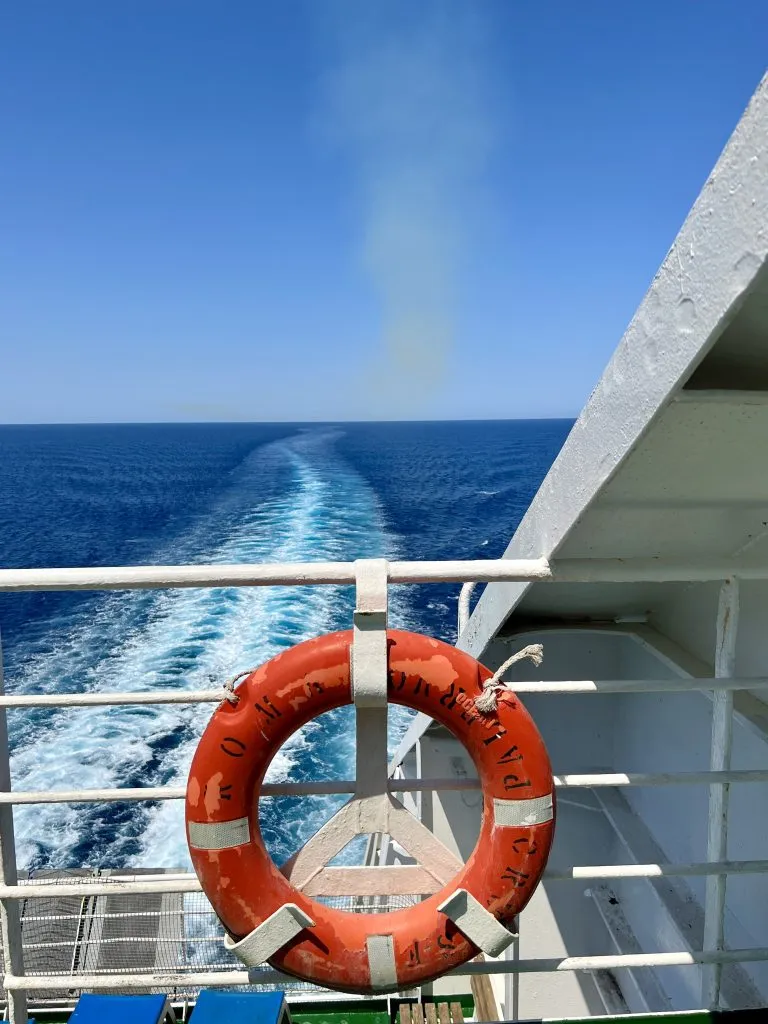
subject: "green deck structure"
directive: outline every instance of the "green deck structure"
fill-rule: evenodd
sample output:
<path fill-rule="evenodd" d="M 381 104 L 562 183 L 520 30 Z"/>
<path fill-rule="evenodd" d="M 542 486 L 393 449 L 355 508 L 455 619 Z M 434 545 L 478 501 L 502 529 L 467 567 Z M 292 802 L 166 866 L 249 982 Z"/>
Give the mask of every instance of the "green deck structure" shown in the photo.
<path fill-rule="evenodd" d="M 695 1011 L 591 1017 L 541 1018 L 521 1018 L 514 1024 L 768 1024 L 768 1007 L 733 1011 Z M 376 999 L 361 1001 L 331 1001 L 320 1003 L 300 1003 L 290 1007 L 293 1024 L 398 1024 L 400 1003 L 415 1001 Z M 45 1012 L 35 1014 L 39 1024 L 65 1024 L 71 1014 L 61 1011 Z M 451 1002 L 460 1002 L 466 1020 L 474 1014 L 474 1002 L 471 995 L 451 996 Z M 444 1002 L 438 998 L 425 998 L 422 1004 Z M 189 1012 L 183 1016 L 177 1008 L 177 1018 L 180 1022 L 189 1018 Z"/>

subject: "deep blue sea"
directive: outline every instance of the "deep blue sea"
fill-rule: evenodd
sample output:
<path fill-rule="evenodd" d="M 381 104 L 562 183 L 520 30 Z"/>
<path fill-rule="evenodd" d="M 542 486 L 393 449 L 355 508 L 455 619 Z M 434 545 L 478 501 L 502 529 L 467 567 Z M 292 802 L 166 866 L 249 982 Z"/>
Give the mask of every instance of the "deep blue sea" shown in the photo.
<path fill-rule="evenodd" d="M 241 424 L 0 427 L 0 565 L 4 567 L 300 561 L 380 556 L 414 559 L 499 557 L 566 436 L 571 420 L 408 424 L 278 425 Z M 206 689 L 308 637 L 349 625 L 353 599 L 350 588 L 309 587 L 0 595 L 0 612 L 7 691 L 45 693 L 81 690 L 142 690 L 154 687 Z M 13 788 L 34 789 L 184 784 L 191 755 L 212 707 L 160 707 L 10 711 Z M 181 801 L 152 804 L 36 806 L 14 810 L 21 867 L 188 866 Z M 276 758 L 269 777 L 299 779 L 349 777 L 353 772 L 353 728 L 349 708 L 310 723 Z M 393 587 L 391 623 L 454 641 L 458 586 Z M 263 800 L 262 826 L 275 859 L 285 857 L 327 817 L 334 800 Z M 406 711 L 391 714 L 391 742 L 406 727 Z"/>

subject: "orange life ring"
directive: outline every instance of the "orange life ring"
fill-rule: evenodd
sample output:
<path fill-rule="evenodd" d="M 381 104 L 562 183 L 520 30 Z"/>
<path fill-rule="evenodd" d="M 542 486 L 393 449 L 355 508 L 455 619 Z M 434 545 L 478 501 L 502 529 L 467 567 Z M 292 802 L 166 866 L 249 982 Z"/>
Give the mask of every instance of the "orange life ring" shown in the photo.
<path fill-rule="evenodd" d="M 193 758 L 186 794 L 187 835 L 193 864 L 202 887 L 230 936 L 239 941 L 286 904 L 295 904 L 315 921 L 268 960 L 274 967 L 311 983 L 363 994 L 386 989 L 372 983 L 366 941 L 371 936 L 392 936 L 398 989 L 425 983 L 473 958 L 479 950 L 437 906 L 459 888 L 465 889 L 507 928 L 529 900 L 546 865 L 554 830 L 553 779 L 545 745 L 530 716 L 511 692 L 501 694 L 497 711 L 486 717 L 475 711 L 473 700 L 492 673 L 467 654 L 443 642 L 409 632 L 389 630 L 388 701 L 422 711 L 448 728 L 468 748 L 477 769 L 483 791 L 483 813 L 478 843 L 462 870 L 447 887 L 409 908 L 383 914 L 352 913 L 326 906 L 294 888 L 268 855 L 260 833 L 257 798 L 268 765 L 284 741 L 301 726 L 325 711 L 352 703 L 350 676 L 351 632 L 339 632 L 308 641 L 282 653 L 249 675 L 237 689 L 238 703 L 223 703 L 213 714 Z M 201 825 L 235 829 L 234 837 L 201 849 L 195 842 Z"/>

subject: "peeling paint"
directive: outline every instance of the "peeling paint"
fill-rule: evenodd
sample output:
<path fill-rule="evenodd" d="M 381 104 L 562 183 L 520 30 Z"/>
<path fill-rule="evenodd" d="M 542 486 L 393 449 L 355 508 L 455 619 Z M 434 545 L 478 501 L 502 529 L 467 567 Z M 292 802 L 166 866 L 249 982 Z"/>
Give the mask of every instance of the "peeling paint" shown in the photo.
<path fill-rule="evenodd" d="M 196 778 L 190 777 L 187 789 L 187 801 L 192 807 L 197 807 L 200 796 L 200 785 Z"/>
<path fill-rule="evenodd" d="M 217 772 L 212 775 L 205 787 L 204 792 L 204 802 L 206 813 L 210 816 L 221 807 L 220 787 L 223 777 L 223 772 Z"/>

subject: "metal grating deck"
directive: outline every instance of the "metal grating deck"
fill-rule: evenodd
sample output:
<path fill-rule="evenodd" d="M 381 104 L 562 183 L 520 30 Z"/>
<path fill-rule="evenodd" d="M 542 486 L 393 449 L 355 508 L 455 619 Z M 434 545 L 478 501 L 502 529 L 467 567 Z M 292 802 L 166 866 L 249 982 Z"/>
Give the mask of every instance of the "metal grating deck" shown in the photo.
<path fill-rule="evenodd" d="M 73 974 L 167 974 L 168 982 L 162 989 L 149 987 L 144 991 L 168 993 L 174 1001 L 194 999 L 198 990 L 173 986 L 173 976 L 196 971 L 228 971 L 241 965 L 223 946 L 223 929 L 204 894 L 196 893 L 128 894 L 50 897 L 21 901 L 22 941 L 28 975 Z M 403 909 L 417 901 L 417 897 L 395 896 L 386 898 L 335 897 L 322 900 L 326 903 L 353 912 L 372 913 Z M 72 880 L 119 883 L 125 872 L 77 870 L 33 872 L 26 876 L 29 880 L 66 883 Z M 31 1001 L 36 1005 L 59 1005 L 76 1000 L 81 991 L 76 986 L 64 993 L 60 989 L 37 992 Z M 296 981 L 279 986 L 291 996 L 329 996 L 325 989 Z M 172 874 L 164 869 L 131 869 L 130 876 Z M 0 988 L 0 998 L 5 1006 L 5 992 Z"/>

